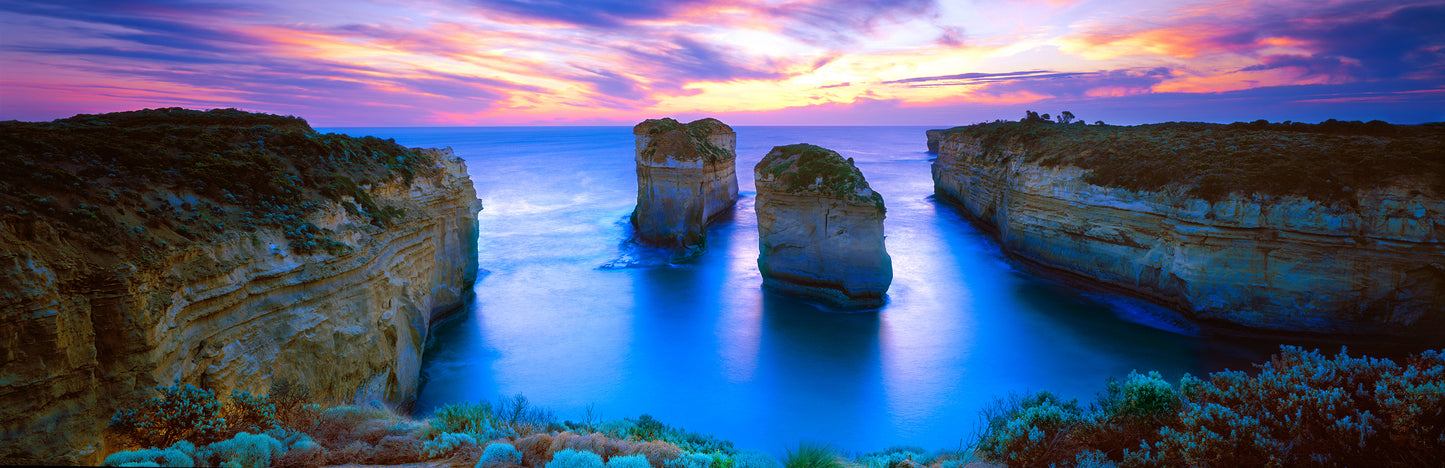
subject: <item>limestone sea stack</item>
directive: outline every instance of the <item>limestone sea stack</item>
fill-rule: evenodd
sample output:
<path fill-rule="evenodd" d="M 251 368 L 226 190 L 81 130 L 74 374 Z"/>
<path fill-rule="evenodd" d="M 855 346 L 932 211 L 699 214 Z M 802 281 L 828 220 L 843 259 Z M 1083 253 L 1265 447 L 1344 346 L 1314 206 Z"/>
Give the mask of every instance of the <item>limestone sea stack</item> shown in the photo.
<path fill-rule="evenodd" d="M 814 298 L 841 308 L 875 308 L 884 304 L 886 292 L 892 280 L 891 259 L 885 249 L 883 224 L 886 210 L 882 196 L 870 188 L 863 175 L 850 158 L 846 160 L 834 151 L 807 144 L 774 147 L 754 168 L 757 191 L 756 212 L 758 219 L 760 253 L 758 263 L 765 287 L 777 291 Z"/>
<path fill-rule="evenodd" d="M 448 150 L 409 149 L 387 140 L 318 133 L 299 118 L 221 110 L 161 109 L 113 114 L 85 115 L 54 122 L 0 122 L 0 219 L 0 399 L 0 464 L 98 464 L 109 451 L 101 432 L 119 408 L 137 408 L 160 385 L 191 384 L 225 395 L 236 389 L 264 395 L 278 379 L 306 386 L 316 400 L 405 404 L 416 396 L 423 349 L 433 319 L 463 304 L 477 273 L 477 212 L 481 207 L 463 161 Z"/>
<path fill-rule="evenodd" d="M 704 246 L 707 224 L 736 204 L 738 196 L 735 162 L 736 135 L 730 127 L 716 119 L 704 118 L 684 125 L 671 118 L 646 120 L 634 127 L 636 168 L 638 183 L 637 205 L 631 217 L 638 240 L 645 244 L 695 251 Z"/>

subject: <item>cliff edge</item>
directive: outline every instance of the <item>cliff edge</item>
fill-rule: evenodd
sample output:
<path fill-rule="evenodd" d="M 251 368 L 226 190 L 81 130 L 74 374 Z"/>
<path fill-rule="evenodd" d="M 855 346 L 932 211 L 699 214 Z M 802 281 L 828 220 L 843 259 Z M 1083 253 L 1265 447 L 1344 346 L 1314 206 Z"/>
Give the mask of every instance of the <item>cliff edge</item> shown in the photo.
<path fill-rule="evenodd" d="M 718 120 L 709 118 L 698 120 L 684 125 L 670 118 L 645 120 L 634 127 L 636 168 L 638 183 L 637 205 L 630 218 L 638 239 L 647 244 L 696 252 L 705 244 L 706 226 L 719 215 L 732 207 L 738 198 L 735 161 L 736 135 L 730 127 Z"/>
<path fill-rule="evenodd" d="M 95 464 L 106 451 L 100 434 L 117 408 L 132 407 L 152 394 L 152 387 L 177 381 L 228 393 L 236 389 L 264 394 L 276 378 L 305 384 L 317 398 L 349 402 L 376 400 L 401 403 L 414 399 L 427 327 L 436 316 L 461 305 L 476 277 L 476 214 L 481 208 L 463 162 L 448 150 L 407 149 L 387 140 L 320 134 L 299 118 L 221 110 L 160 109 L 112 114 L 83 115 L 46 123 L 2 122 L 0 130 L 0 203 L 0 394 L 0 430 L 5 440 L 0 460 Z"/>
<path fill-rule="evenodd" d="M 1153 300 L 1220 329 L 1349 334 L 1439 336 L 1445 317 L 1445 166 L 1445 129 L 1437 126 L 1393 126 L 1382 123 L 1269 124 L 1264 122 L 1225 125 L 1178 123 L 1123 127 L 1001 122 L 949 129 L 932 169 L 937 195 L 962 205 L 967 214 L 996 234 L 1004 249 L 1025 263 Z"/>
<path fill-rule="evenodd" d="M 760 252 L 758 264 L 766 288 L 817 299 L 842 308 L 874 308 L 882 306 L 892 278 L 891 259 L 884 246 L 883 223 L 886 210 L 882 196 L 872 190 L 851 159 L 845 159 L 834 151 L 807 144 L 774 147 L 753 169 L 757 190 L 756 212 L 758 220 Z"/>

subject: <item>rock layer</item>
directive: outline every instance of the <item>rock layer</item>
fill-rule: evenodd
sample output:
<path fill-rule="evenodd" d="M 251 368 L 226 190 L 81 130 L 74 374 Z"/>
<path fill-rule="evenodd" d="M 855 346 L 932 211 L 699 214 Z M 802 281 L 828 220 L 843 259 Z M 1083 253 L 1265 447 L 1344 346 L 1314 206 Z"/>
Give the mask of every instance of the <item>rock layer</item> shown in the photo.
<path fill-rule="evenodd" d="M 757 188 L 756 212 L 758 219 L 760 253 L 758 263 L 765 287 L 782 292 L 810 297 L 844 308 L 875 308 L 883 305 L 892 278 L 891 259 L 885 250 L 883 223 L 886 211 L 882 197 L 871 189 L 851 159 L 845 159 L 833 151 L 811 145 L 801 144 L 773 148 L 753 169 Z"/>
<path fill-rule="evenodd" d="M 941 142 L 947 130 L 945 129 L 931 129 L 925 131 L 928 152 L 935 154 L 939 152 Z"/>
<path fill-rule="evenodd" d="M 133 407 L 153 394 L 152 387 L 177 381 L 209 387 L 221 396 L 237 389 L 265 394 L 273 380 L 284 378 L 308 386 L 315 398 L 357 402 L 373 400 L 405 402 L 415 397 L 423 346 L 431 320 L 461 304 L 476 276 L 476 214 L 481 208 L 463 162 L 448 150 L 429 150 L 437 165 L 419 172 L 409 184 L 399 178 L 364 189 L 376 202 L 405 209 L 406 214 L 384 229 L 335 201 L 310 214 L 310 222 L 335 232 L 335 238 L 355 247 L 345 253 L 297 253 L 277 229 L 226 233 L 221 240 L 174 248 L 146 263 L 120 263 L 102 271 L 91 269 L 81 253 L 67 246 L 61 233 L 43 221 L 18 222 L 13 216 L 0 223 L 0 354 L 0 406 L 0 426 L 5 440 L 0 460 L 98 464 L 103 453 L 101 432 L 118 407 Z"/>
<path fill-rule="evenodd" d="M 705 241 L 707 225 L 735 204 L 738 196 L 735 162 L 736 135 L 730 127 L 715 119 L 706 118 L 683 125 L 670 118 L 648 120 L 634 126 L 636 167 L 638 183 L 637 205 L 631 217 L 639 241 L 652 245 L 692 250 L 701 248 Z"/>
<path fill-rule="evenodd" d="M 1241 332 L 1241 327 L 1276 331 L 1356 334 L 1437 335 L 1445 317 L 1445 200 L 1429 196 L 1428 182 L 1399 181 L 1388 187 L 1355 191 L 1353 203 L 1327 204 L 1297 196 L 1232 195 L 1215 202 L 1189 197 L 1182 190 L 1134 191 L 1083 183 L 1084 170 L 1068 166 L 1046 167 L 1025 161 L 1026 147 L 1011 142 L 985 154 L 983 140 L 956 132 L 945 137 L 932 170 L 937 194 L 960 204 L 974 219 L 995 232 L 1004 249 L 1025 262 L 1120 289 L 1171 307 L 1197 320 Z"/>

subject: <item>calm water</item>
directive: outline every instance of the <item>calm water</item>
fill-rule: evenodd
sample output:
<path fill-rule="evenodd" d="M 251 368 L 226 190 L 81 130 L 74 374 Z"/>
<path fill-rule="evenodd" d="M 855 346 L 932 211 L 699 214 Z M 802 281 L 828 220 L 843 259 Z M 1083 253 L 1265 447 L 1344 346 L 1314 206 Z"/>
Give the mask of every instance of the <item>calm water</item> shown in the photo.
<path fill-rule="evenodd" d="M 1275 343 L 1208 340 L 1177 333 L 1116 297 L 1088 295 L 1024 274 L 1009 265 L 995 243 L 964 220 L 957 209 L 934 199 L 923 127 L 738 127 L 738 164 L 741 198 L 732 217 L 710 229 L 707 254 L 687 265 L 667 265 L 657 253 L 625 244 L 637 190 L 630 127 L 584 128 L 402 128 L 328 129 L 356 135 L 377 135 L 410 146 L 450 146 L 465 159 L 485 208 L 479 215 L 480 278 L 468 310 L 436 326 L 426 351 L 418 415 L 448 402 L 485 400 L 520 393 L 564 419 L 580 420 L 589 404 L 605 419 L 650 414 L 667 423 L 731 440 L 743 447 L 778 453 L 802 440 L 821 440 L 850 451 L 868 451 L 905 443 L 933 449 L 955 447 L 976 428 L 979 409 L 1008 392 L 1046 389 L 1088 401 L 1109 377 L 1152 368 L 1174 381 L 1182 374 L 1244 368 L 1276 349 Z M 760 290 L 752 166 L 774 145 L 815 143 L 854 158 L 874 189 L 886 197 L 886 244 L 895 268 L 888 304 L 877 312 L 840 314 Z M 651 261 L 661 265 L 629 268 L 603 267 Z"/>

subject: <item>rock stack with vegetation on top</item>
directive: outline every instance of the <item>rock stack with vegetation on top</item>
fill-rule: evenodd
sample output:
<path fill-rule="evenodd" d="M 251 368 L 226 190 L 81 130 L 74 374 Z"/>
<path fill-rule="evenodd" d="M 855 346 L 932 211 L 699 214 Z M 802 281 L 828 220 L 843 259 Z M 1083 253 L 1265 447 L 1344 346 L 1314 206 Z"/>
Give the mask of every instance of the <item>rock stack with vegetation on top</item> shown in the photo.
<path fill-rule="evenodd" d="M 778 291 L 810 297 L 844 308 L 870 308 L 882 306 L 892 278 L 891 258 L 885 250 L 883 222 L 886 210 L 882 196 L 871 189 L 852 159 L 845 159 L 833 151 L 813 145 L 797 144 L 773 148 L 754 168 L 757 191 L 756 213 L 758 220 L 760 253 L 758 263 L 765 287 Z"/>
<path fill-rule="evenodd" d="M 715 119 L 705 118 L 684 125 L 670 118 L 647 120 L 633 127 L 638 187 L 637 205 L 631 216 L 637 239 L 645 244 L 698 252 L 704 244 L 707 225 L 735 204 L 738 197 L 735 162 L 736 135 L 730 127 Z"/>
<path fill-rule="evenodd" d="M 406 402 L 416 394 L 423 345 L 432 319 L 462 303 L 476 276 L 477 197 L 463 162 L 448 150 L 408 149 L 388 140 L 318 133 L 300 118 L 226 110 L 198 111 L 175 108 L 71 117 L 51 122 L 0 122 L 0 298 L 0 434 L 0 460 L 94 464 L 102 453 L 100 432 L 117 408 L 136 405 L 158 385 L 180 382 L 225 395 L 233 391 L 263 392 L 277 378 L 306 384 L 316 397 L 330 400 Z"/>

